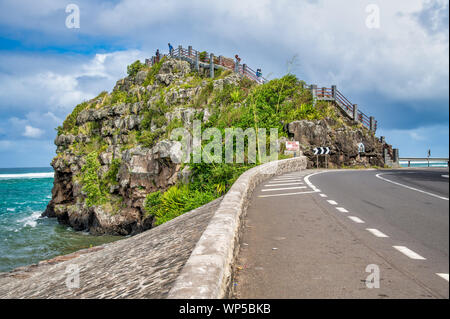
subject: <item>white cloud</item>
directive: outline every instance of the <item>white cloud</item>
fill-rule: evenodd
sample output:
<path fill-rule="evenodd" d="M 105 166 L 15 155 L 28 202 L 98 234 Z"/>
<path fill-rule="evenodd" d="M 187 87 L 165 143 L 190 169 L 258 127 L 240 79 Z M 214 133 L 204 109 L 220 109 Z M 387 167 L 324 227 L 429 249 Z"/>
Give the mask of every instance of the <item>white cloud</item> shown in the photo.
<path fill-rule="evenodd" d="M 26 125 L 25 128 L 25 130 L 22 135 L 26 137 L 34 138 L 38 138 L 42 136 L 44 132 L 44 131 L 38 128 L 33 127 L 29 125 Z"/>

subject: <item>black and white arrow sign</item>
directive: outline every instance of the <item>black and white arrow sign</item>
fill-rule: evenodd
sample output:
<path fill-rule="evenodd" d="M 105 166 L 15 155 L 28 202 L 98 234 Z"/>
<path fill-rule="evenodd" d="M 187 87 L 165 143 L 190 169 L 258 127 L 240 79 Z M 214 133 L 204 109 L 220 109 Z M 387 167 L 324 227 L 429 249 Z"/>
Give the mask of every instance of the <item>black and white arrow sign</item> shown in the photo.
<path fill-rule="evenodd" d="M 317 147 L 319 148 L 314 148 L 313 151 L 314 151 L 314 155 L 322 155 L 329 154 L 330 150 L 329 147 Z"/>

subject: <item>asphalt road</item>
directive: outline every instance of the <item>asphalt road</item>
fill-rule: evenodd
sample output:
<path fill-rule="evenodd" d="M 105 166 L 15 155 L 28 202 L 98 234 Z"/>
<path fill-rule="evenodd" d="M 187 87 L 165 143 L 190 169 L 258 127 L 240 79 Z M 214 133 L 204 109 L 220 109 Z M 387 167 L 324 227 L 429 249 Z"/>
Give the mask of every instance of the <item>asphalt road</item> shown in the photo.
<path fill-rule="evenodd" d="M 244 221 L 245 225 L 235 272 L 234 297 L 239 298 L 449 298 L 448 278 L 449 268 L 449 190 L 448 169 L 401 169 L 397 170 L 370 170 L 304 171 L 273 178 L 259 186 L 254 193 Z M 380 271 L 380 288 L 367 288 L 367 265 L 376 265 Z"/>

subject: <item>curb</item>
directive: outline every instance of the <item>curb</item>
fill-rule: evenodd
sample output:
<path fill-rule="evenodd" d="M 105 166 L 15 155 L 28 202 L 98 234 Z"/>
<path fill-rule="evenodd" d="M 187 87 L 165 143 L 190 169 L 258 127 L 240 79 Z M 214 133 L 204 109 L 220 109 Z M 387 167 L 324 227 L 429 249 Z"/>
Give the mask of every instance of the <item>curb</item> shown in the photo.
<path fill-rule="evenodd" d="M 241 220 L 246 211 L 249 200 L 256 186 L 265 180 L 273 176 L 299 170 L 305 169 L 307 164 L 306 157 L 302 156 L 295 158 L 275 161 L 260 165 L 245 172 L 237 179 L 223 199 L 220 205 L 199 240 L 168 295 L 167 299 L 217 299 L 226 298 L 231 282 L 232 269 L 235 258 L 239 251 L 239 241 L 241 225 Z"/>

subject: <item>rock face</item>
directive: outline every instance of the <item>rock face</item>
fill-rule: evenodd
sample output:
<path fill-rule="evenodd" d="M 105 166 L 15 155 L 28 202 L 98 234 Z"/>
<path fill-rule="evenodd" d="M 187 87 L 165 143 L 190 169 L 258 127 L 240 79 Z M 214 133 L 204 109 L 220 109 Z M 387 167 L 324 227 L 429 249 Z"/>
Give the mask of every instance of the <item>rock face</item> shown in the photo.
<path fill-rule="evenodd" d="M 114 234 L 123 235 L 136 234 L 152 227 L 153 218 L 145 214 L 143 206 L 146 194 L 159 190 L 163 191 L 177 182 L 179 176 L 186 180 L 187 166 L 181 175 L 180 166 L 171 160 L 180 157 L 180 151 L 175 142 L 161 138 L 159 142 L 151 146 L 145 146 L 136 140 L 136 133 L 146 130 L 153 132 L 163 132 L 168 123 L 175 119 L 179 120 L 182 124 L 189 125 L 199 111 L 193 108 L 176 106 L 191 101 L 201 91 L 202 85 L 191 88 L 180 88 L 190 78 L 185 78 L 192 70 L 188 62 L 170 59 L 163 63 L 152 84 L 145 87 L 141 86 L 147 78 L 147 71 L 140 71 L 133 77 L 129 76 L 117 82 L 113 92 L 123 92 L 149 96 L 148 100 L 143 99 L 132 103 L 118 103 L 84 109 L 76 117 L 76 132 L 64 132 L 56 137 L 57 155 L 51 163 L 55 171 L 54 186 L 52 190 L 52 198 L 42 216 L 56 217 L 60 223 L 69 225 L 76 230 L 87 230 L 94 234 Z M 86 163 L 86 155 L 91 151 L 97 151 L 99 164 L 98 177 L 103 179 L 110 171 L 115 163 L 120 163 L 112 178 L 113 182 L 105 186 L 109 203 L 89 206 L 86 203 L 86 193 L 82 186 L 83 167 Z M 151 127 L 145 128 L 141 125 L 146 111 L 158 109 L 162 88 L 169 89 L 164 98 L 164 104 L 175 108 L 170 112 L 160 112 L 166 119 L 166 123 L 156 125 L 152 119 Z M 93 148 L 86 151 L 79 151 L 87 144 Z"/>
<path fill-rule="evenodd" d="M 304 155 L 308 157 L 308 168 L 316 167 L 316 157 L 313 150 L 316 147 L 330 147 L 330 154 L 328 158 L 328 167 L 357 166 L 377 166 L 384 167 L 384 148 L 388 149 L 388 153 L 392 154 L 392 145 L 384 144 L 371 132 L 359 125 L 351 126 L 342 126 L 336 127 L 336 123 L 331 118 L 326 118 L 321 120 L 313 121 L 304 120 L 291 122 L 287 128 L 288 132 L 293 139 L 300 142 L 300 146 Z M 358 147 L 359 142 L 364 144 L 364 152 L 359 154 Z M 319 166 L 324 167 L 324 156 L 319 156 Z"/>

